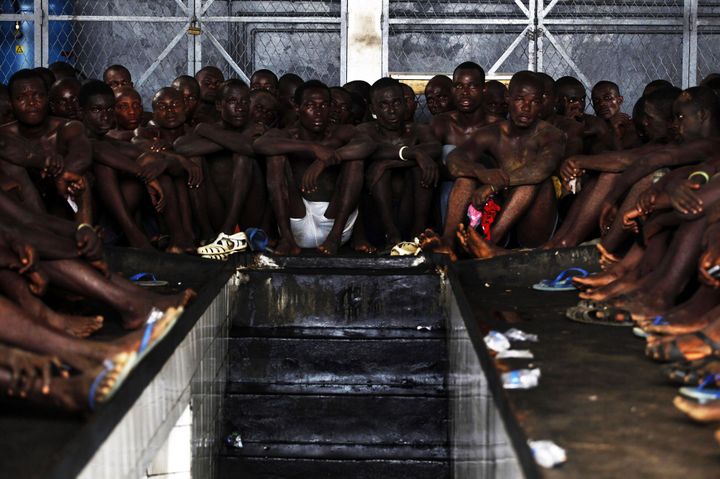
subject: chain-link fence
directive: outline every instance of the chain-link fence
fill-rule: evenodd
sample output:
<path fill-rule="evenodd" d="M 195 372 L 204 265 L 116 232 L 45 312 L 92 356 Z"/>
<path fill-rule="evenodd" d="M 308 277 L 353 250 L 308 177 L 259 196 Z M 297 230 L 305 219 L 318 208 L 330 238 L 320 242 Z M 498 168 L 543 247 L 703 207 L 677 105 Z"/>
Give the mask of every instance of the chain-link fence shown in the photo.
<path fill-rule="evenodd" d="M 34 37 L 35 39 L 34 5 L 33 1 L 3 0 L 0 3 L 0 49 L 1 54 L 0 61 L 0 82 L 6 83 L 15 71 L 25 68 L 33 68 L 35 64 Z"/>
<path fill-rule="evenodd" d="M 716 0 L 704 0 L 698 5 L 697 12 L 697 26 L 696 56 L 697 60 L 696 69 L 697 81 L 699 82 L 708 75 L 712 73 L 720 72 L 720 1 Z"/>

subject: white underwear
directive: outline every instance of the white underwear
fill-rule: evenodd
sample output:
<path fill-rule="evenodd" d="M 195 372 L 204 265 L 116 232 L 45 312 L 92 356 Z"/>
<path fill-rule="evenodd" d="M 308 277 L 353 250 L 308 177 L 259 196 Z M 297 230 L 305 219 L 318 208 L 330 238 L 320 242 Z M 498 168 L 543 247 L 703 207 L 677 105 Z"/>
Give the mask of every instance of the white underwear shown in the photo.
<path fill-rule="evenodd" d="M 324 214 L 329 205 L 329 202 L 312 202 L 303 198 L 303 202 L 306 210 L 306 214 L 304 218 L 290 218 L 290 226 L 295 240 L 298 246 L 305 249 L 316 248 L 324 243 L 332 228 L 335 220 L 326 218 Z M 350 215 L 344 228 L 342 233 L 341 244 L 345 244 L 350 240 L 358 214 L 358 210 L 356 208 Z"/>

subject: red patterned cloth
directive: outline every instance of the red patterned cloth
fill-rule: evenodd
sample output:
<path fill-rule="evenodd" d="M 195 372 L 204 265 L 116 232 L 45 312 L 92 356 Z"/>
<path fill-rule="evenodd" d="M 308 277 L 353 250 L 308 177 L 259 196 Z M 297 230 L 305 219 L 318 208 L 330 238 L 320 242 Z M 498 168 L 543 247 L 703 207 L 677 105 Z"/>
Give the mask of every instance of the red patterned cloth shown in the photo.
<path fill-rule="evenodd" d="M 501 209 L 500 205 L 495 200 L 493 195 L 484 204 L 481 210 L 477 210 L 472 204 L 469 205 L 467 213 L 468 217 L 470 220 L 470 227 L 475 228 L 479 225 L 481 226 L 483 234 L 487 240 L 491 240 L 491 227 Z"/>

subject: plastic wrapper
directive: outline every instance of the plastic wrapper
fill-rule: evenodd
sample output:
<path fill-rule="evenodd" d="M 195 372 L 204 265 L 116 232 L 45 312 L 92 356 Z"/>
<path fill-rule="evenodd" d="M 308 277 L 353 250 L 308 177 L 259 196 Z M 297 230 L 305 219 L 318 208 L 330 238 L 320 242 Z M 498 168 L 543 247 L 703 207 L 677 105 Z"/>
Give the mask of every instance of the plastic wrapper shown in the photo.
<path fill-rule="evenodd" d="M 496 352 L 501 352 L 510 349 L 510 342 L 505 335 L 497 331 L 492 330 L 485 336 L 484 340 L 487 347 L 492 350 Z"/>
<path fill-rule="evenodd" d="M 540 440 L 536 441 L 528 440 L 528 444 L 532 451 L 536 462 L 541 466 L 545 468 L 552 468 L 567 461 L 566 451 L 553 442 L 548 440 Z"/>
<path fill-rule="evenodd" d="M 496 358 L 499 359 L 514 359 L 512 358 L 521 359 L 534 359 L 533 353 L 529 350 L 514 350 L 510 349 L 505 351 L 499 352 Z"/>
<path fill-rule="evenodd" d="M 538 342 L 538 336 L 534 334 L 530 334 L 520 330 L 516 328 L 512 328 L 503 334 L 511 341 L 519 341 Z"/>
<path fill-rule="evenodd" d="M 536 387 L 538 385 L 540 376 L 540 369 L 536 368 L 534 369 L 523 369 L 511 371 L 507 373 L 501 375 L 504 389 L 528 389 Z"/>

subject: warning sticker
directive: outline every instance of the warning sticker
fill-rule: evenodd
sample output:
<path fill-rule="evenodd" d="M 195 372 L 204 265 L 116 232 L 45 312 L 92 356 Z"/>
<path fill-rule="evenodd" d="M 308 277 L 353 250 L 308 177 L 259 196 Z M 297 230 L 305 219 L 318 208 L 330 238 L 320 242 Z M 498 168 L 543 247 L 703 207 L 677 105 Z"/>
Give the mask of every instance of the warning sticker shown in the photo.
<path fill-rule="evenodd" d="M 16 45 L 15 50 L 16 54 L 25 54 L 24 49 L 22 45 Z"/>

